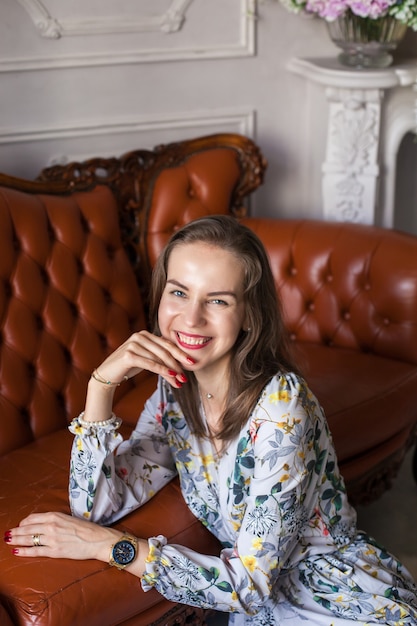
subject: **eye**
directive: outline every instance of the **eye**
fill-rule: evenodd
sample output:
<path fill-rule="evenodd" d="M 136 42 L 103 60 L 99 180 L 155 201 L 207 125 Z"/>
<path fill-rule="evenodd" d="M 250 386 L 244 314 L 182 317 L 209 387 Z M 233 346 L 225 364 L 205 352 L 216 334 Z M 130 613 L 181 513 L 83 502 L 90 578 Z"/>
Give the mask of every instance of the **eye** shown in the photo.
<path fill-rule="evenodd" d="M 171 294 L 177 297 L 182 297 L 180 298 L 186 297 L 186 295 L 182 290 L 178 289 L 175 289 L 171 291 Z"/>
<path fill-rule="evenodd" d="M 209 302 L 213 304 L 223 306 L 227 306 L 228 304 L 227 302 L 221 299 L 216 298 L 209 301 Z"/>

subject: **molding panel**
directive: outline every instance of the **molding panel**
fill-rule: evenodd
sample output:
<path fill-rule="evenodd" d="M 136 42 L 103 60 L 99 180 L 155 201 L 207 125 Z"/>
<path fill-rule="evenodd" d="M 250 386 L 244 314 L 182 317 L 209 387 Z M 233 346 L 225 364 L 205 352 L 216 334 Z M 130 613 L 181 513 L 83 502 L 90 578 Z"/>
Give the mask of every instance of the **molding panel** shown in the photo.
<path fill-rule="evenodd" d="M 84 18 L 72 19 L 53 14 L 54 8 L 48 10 L 47 4 L 53 5 L 53 2 L 34 0 L 16 0 L 28 13 L 40 35 L 46 38 L 59 38 L 63 36 L 115 34 L 131 32 L 160 31 L 166 33 L 171 33 L 180 30 L 186 18 L 186 11 L 193 0 L 171 0 L 168 6 L 159 13 L 120 16 L 116 13 L 106 16 L 96 16 L 94 20 L 90 18 Z"/>
<path fill-rule="evenodd" d="M 20 35 L 13 42 L 13 49 L 5 54 L 0 54 L 0 72 L 9 72 L 106 65 L 253 56 L 255 52 L 255 0 L 155 0 L 139 3 L 143 6 L 138 11 L 137 0 L 125 1 L 122 12 L 119 0 L 91 0 L 87 3 L 76 0 L 66 3 L 56 0 L 13 0 L 29 17 L 24 29 L 19 22 Z M 145 4 L 149 7 L 146 13 L 143 8 Z"/>
<path fill-rule="evenodd" d="M 134 119 L 118 118 L 95 120 L 94 123 L 82 122 L 52 127 L 17 129 L 0 129 L 0 171 L 13 175 L 28 178 L 34 178 L 43 167 L 88 159 L 97 156 L 108 157 L 117 156 L 130 150 L 142 148 L 152 148 L 156 145 L 221 132 L 235 132 L 254 138 L 255 130 L 255 111 L 247 108 L 236 108 L 232 110 L 224 109 L 218 110 L 185 112 L 180 115 L 155 118 L 138 118 Z"/>

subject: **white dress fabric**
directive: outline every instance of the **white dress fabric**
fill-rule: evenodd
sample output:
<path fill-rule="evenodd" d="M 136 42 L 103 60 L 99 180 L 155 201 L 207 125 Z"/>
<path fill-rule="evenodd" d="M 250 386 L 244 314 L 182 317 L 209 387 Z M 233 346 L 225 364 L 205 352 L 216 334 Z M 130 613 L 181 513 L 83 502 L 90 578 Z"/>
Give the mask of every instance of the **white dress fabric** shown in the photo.
<path fill-rule="evenodd" d="M 223 548 L 218 557 L 203 555 L 182 546 L 171 544 L 161 535 L 148 539 L 150 549 L 142 584 L 145 591 L 154 587 L 169 600 L 230 613 L 229 624 L 235 626 L 315 625 L 329 626 L 381 624 L 394 626 L 417 625 L 417 588 L 406 568 L 371 538 L 356 529 L 356 514 L 348 502 L 325 417 L 317 401 L 302 378 L 289 374 L 275 376 L 266 386 L 255 408 L 238 436 L 219 457 L 209 439 L 198 438 L 190 433 L 187 423 L 166 382 L 160 378 L 157 389 L 149 400 L 130 439 L 126 441 L 111 427 L 82 427 L 76 418 L 69 428 L 75 435 L 71 461 L 70 499 L 73 515 L 109 525 L 145 502 L 178 473 L 185 501 L 192 512 L 220 541 Z"/>

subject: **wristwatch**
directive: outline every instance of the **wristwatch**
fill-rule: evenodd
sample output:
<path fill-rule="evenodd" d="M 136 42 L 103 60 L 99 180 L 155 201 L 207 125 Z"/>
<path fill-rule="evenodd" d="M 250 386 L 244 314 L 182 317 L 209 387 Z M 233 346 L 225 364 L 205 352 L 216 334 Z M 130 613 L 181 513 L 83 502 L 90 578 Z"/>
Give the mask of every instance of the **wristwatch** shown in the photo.
<path fill-rule="evenodd" d="M 134 561 L 137 555 L 138 544 L 138 540 L 134 537 L 130 535 L 124 535 L 111 547 L 109 564 L 121 570 Z"/>

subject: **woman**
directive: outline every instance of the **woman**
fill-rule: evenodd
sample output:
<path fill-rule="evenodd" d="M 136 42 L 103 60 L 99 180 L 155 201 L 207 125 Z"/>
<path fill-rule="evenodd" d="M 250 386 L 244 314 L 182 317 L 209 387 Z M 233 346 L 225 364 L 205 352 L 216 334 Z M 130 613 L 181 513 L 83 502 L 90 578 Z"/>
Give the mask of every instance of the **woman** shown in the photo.
<path fill-rule="evenodd" d="M 348 503 L 325 418 L 320 407 L 292 361 L 266 252 L 257 237 L 231 217 L 215 216 L 194 221 L 175 234 L 158 261 L 154 272 L 151 310 L 156 326 L 153 334 L 144 331 L 134 334 L 95 370 L 89 382 L 85 410 L 69 427 L 75 436 L 71 462 L 70 497 L 73 517 L 52 513 L 31 515 L 6 534 L 17 556 L 48 556 L 109 561 L 141 578 L 144 590 L 154 587 L 169 600 L 230 612 L 230 625 L 322 624 L 335 626 L 349 624 L 417 624 L 417 588 L 407 571 L 397 560 L 363 533 L 357 533 L 355 512 Z M 105 527 L 146 501 L 178 472 L 185 501 L 193 512 L 223 544 L 219 557 L 203 555 L 177 545 L 170 545 L 163 536 L 149 538 L 121 537 L 120 531 Z M 160 375 L 157 390 L 148 401 L 130 440 L 123 442 L 117 432 L 120 421 L 111 413 L 115 386 L 145 369 Z"/>

